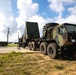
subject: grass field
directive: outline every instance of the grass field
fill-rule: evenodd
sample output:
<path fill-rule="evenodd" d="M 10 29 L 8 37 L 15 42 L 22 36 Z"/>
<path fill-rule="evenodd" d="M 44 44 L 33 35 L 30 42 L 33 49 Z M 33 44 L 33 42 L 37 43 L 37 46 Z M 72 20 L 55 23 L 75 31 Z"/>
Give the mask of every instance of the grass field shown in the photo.
<path fill-rule="evenodd" d="M 8 47 L 17 47 L 19 45 L 17 44 L 8 44 Z"/>
<path fill-rule="evenodd" d="M 76 60 L 62 60 L 56 59 L 58 60 L 54 59 L 50 59 L 48 56 L 40 54 L 41 53 L 30 53 L 32 52 L 26 53 L 19 53 L 11 52 L 13 53 L 5 54 L 0 54 L 0 75 L 76 75 Z"/>

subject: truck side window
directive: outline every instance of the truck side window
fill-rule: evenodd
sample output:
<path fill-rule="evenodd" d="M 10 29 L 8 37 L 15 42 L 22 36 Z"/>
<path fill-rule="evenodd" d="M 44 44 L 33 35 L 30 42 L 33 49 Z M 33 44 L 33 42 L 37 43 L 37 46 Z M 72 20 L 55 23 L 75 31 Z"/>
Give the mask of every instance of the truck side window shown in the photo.
<path fill-rule="evenodd" d="M 66 33 L 66 31 L 64 27 L 61 27 L 56 30 L 56 34 L 62 34 Z"/>
<path fill-rule="evenodd" d="M 66 33 L 66 31 L 64 27 L 60 27 L 60 34 Z"/>
<path fill-rule="evenodd" d="M 60 34 L 64 33 L 63 32 L 63 28 L 61 26 L 60 30 Z"/>
<path fill-rule="evenodd" d="M 56 34 L 59 34 L 59 27 L 56 31 Z"/>

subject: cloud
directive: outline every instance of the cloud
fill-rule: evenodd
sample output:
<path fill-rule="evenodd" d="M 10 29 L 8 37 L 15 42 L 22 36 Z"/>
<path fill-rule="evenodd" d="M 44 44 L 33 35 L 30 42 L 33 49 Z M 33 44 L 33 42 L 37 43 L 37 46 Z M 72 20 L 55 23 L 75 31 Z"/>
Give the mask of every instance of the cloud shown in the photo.
<path fill-rule="evenodd" d="M 76 15 L 76 6 L 72 7 L 71 7 L 67 10 L 71 13 L 69 14 L 73 14 Z"/>
<path fill-rule="evenodd" d="M 76 6 L 68 8 L 67 9 L 66 7 L 67 7 L 67 5 L 76 3 L 76 0 L 69 0 L 71 1 L 67 0 L 49 0 L 47 1 L 51 4 L 49 6 L 52 11 L 59 13 L 59 15 L 55 17 L 54 17 L 53 21 L 55 22 L 62 23 L 68 22 L 66 23 L 75 23 L 76 25 L 76 20 L 75 22 L 76 18 Z M 65 7 L 66 8 L 67 10 L 68 12 L 68 15 L 68 16 L 65 17 L 65 19 L 63 15 L 62 17 L 63 11 L 65 11 Z M 66 16 L 67 14 L 65 14 Z"/>
<path fill-rule="evenodd" d="M 51 4 L 49 6 L 52 11 L 59 13 L 59 15 L 63 16 L 62 15 L 62 13 L 65 9 L 64 3 L 65 4 L 71 4 L 75 2 L 76 2 L 76 0 L 49 0 L 47 1 Z"/>
<path fill-rule="evenodd" d="M 32 0 L 18 0 L 17 3 L 17 7 L 19 11 L 18 10 L 19 15 L 16 19 L 16 20 L 18 24 L 18 28 L 24 24 L 26 20 L 34 15 L 36 15 L 39 9 L 39 5 L 37 3 L 33 3 Z"/>
<path fill-rule="evenodd" d="M 0 29 L 1 27 L 0 32 L 2 32 L 5 28 L 3 26 L 5 22 L 6 19 L 4 15 L 0 12 Z"/>
<path fill-rule="evenodd" d="M 61 18 L 56 17 L 55 20 L 55 22 L 62 24 L 63 23 L 71 23 L 76 24 L 76 15 L 70 15 L 65 18 L 59 17 Z"/>
<path fill-rule="evenodd" d="M 9 36 L 9 40 L 12 40 L 12 42 L 17 42 L 18 40 L 18 29 L 17 32 L 11 33 L 13 34 Z"/>
<path fill-rule="evenodd" d="M 48 1 L 52 3 L 49 5 L 50 9 L 56 12 L 61 13 L 64 9 L 63 4 L 59 2 L 56 0 L 50 0 Z"/>
<path fill-rule="evenodd" d="M 75 2 L 76 0 L 58 0 L 58 2 L 62 2 L 70 4 Z"/>
<path fill-rule="evenodd" d="M 0 12 L 4 14 L 8 14 L 4 16 L 8 17 L 6 18 L 10 17 L 11 13 L 12 13 L 11 0 L 0 0 Z"/>
<path fill-rule="evenodd" d="M 9 33 L 10 36 L 9 41 L 15 41 L 13 40 L 17 39 L 12 37 L 15 32 L 16 34 L 17 30 L 17 24 L 13 15 L 12 7 L 11 2 L 11 0 L 0 0 L 0 32 L 1 38 L 0 36 L 0 41 L 7 41 L 7 28 L 10 28 L 10 35 Z M 11 37 L 11 35 L 12 35 L 12 36 Z M 12 38 L 14 39 L 11 39 Z"/>
<path fill-rule="evenodd" d="M 57 0 L 49 0 L 47 1 L 51 4 L 49 6 L 51 10 L 55 11 L 56 12 L 61 13 L 64 9 L 63 4 Z"/>
<path fill-rule="evenodd" d="M 6 40 L 6 35 L 5 37 L 6 33 L 5 30 L 7 27 L 7 19 L 9 18 L 11 11 L 10 0 L 9 1 L 9 2 L 5 0 L 0 0 L 0 33 L 1 35 L 0 40 Z"/>
<path fill-rule="evenodd" d="M 57 16 L 59 17 L 55 17 L 55 21 L 59 23 L 66 23 L 64 22 L 76 24 L 76 6 L 75 6 L 73 7 L 68 8 L 68 13 L 71 13 L 69 15 L 64 18 L 61 16 L 62 17 Z"/>

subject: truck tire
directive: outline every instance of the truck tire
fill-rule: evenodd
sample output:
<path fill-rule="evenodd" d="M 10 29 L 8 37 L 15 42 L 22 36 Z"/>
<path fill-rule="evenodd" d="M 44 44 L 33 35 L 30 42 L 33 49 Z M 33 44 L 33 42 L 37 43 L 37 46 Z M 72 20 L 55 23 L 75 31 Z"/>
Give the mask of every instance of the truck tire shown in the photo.
<path fill-rule="evenodd" d="M 23 46 L 24 49 L 25 47 L 25 43 L 24 42 L 22 46 Z"/>
<path fill-rule="evenodd" d="M 55 43 L 51 43 L 53 44 L 49 44 L 47 48 L 47 53 L 50 58 L 54 59 L 58 58 L 58 52 L 57 47 Z"/>
<path fill-rule="evenodd" d="M 42 54 L 46 55 L 47 53 L 47 43 L 46 42 L 42 42 L 40 45 L 40 50 Z"/>
<path fill-rule="evenodd" d="M 32 49 L 31 44 L 31 42 L 30 43 L 29 41 L 28 46 L 30 50 Z"/>
<path fill-rule="evenodd" d="M 31 50 L 36 51 L 36 44 L 37 43 L 33 42 L 31 44 Z"/>

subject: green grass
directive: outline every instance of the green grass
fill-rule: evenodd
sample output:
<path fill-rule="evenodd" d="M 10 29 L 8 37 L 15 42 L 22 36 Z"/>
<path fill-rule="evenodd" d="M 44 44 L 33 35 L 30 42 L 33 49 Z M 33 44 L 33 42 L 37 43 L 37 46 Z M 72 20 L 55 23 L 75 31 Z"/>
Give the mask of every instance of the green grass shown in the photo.
<path fill-rule="evenodd" d="M 46 56 L 39 53 L 30 53 L 32 52 L 23 53 L 17 52 L 19 53 L 13 52 L 5 54 L 0 54 L 0 75 L 53 75 L 53 73 L 56 73 L 56 75 L 70 75 L 68 74 L 73 75 L 75 74 L 70 74 L 72 70 L 72 73 L 76 71 L 75 68 L 76 70 L 76 61 L 72 61 L 66 60 L 68 61 L 64 60 L 65 61 L 61 60 L 57 60 L 51 59 Z"/>
<path fill-rule="evenodd" d="M 17 47 L 19 45 L 17 44 L 8 44 L 8 47 Z"/>

